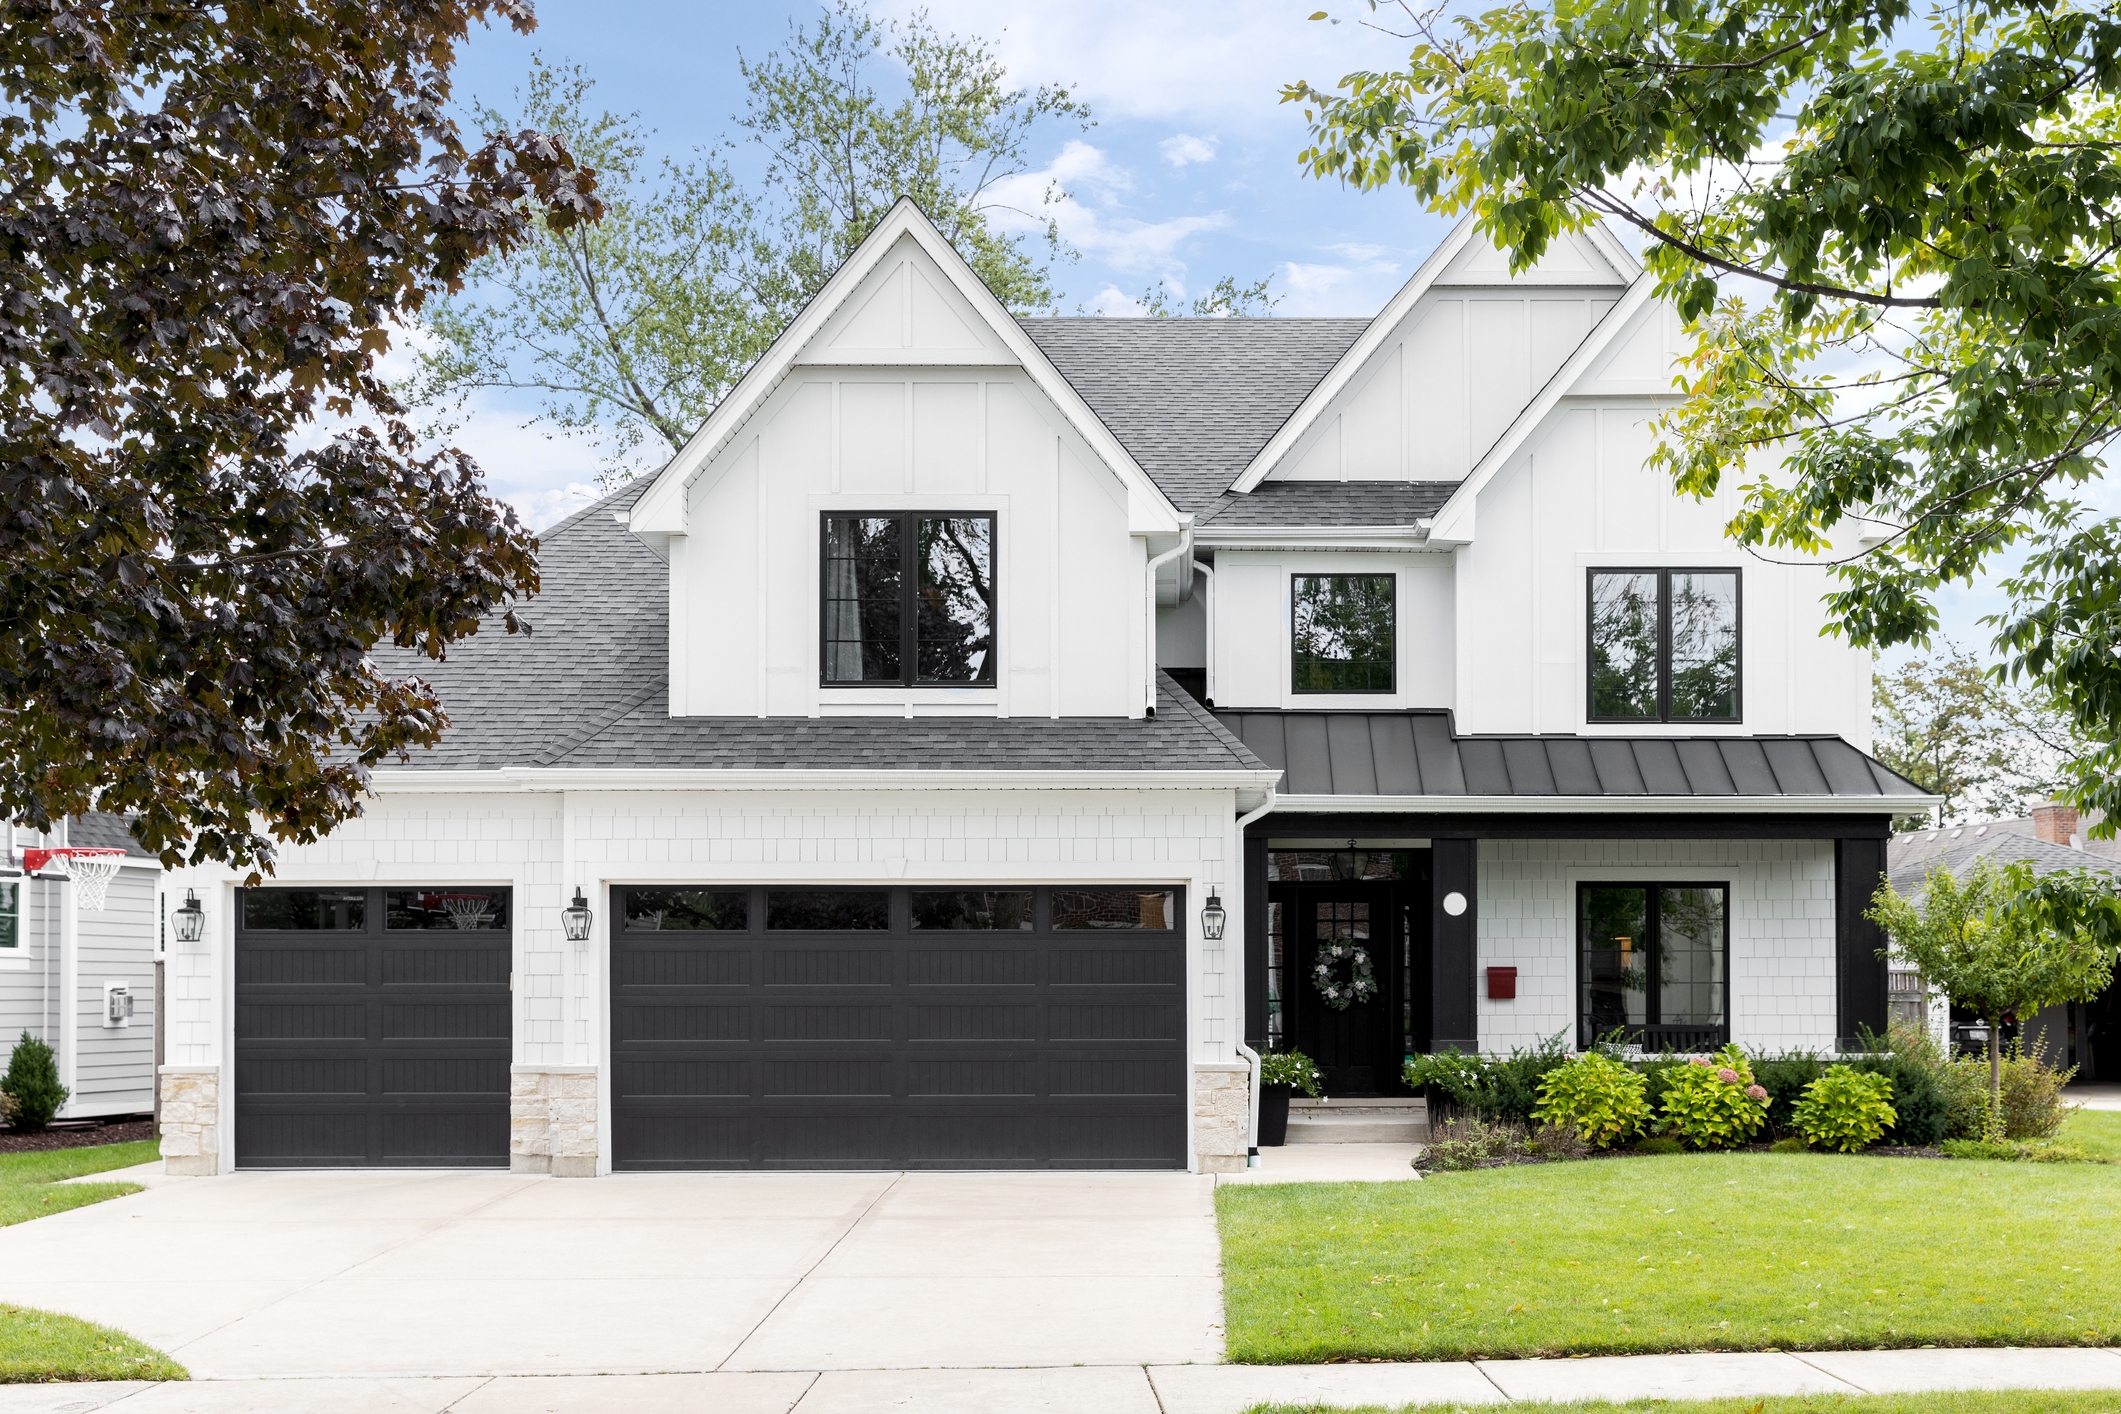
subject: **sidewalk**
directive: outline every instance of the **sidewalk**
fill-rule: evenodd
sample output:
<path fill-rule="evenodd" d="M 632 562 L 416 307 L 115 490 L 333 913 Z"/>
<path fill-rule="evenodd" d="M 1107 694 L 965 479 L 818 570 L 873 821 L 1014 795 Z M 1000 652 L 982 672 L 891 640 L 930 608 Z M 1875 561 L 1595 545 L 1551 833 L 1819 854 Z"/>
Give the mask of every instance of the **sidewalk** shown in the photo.
<path fill-rule="evenodd" d="M 2121 1349 L 1936 1349 L 1825 1353 L 1692 1354 L 1578 1359 L 1314 1366 L 1081 1366 L 970 1370 L 855 1370 L 553 1377 L 235 1380 L 166 1384 L 79 1384 L 0 1387 L 0 1414 L 357 1414 L 734 1414 L 1084 1414 L 1235 1414 L 1264 1402 L 1310 1402 L 1344 1406 L 1438 1402 L 1495 1405 L 1591 1398 L 1701 1399 L 1737 1395 L 1916 1393 L 1955 1389 L 2121 1389 Z"/>

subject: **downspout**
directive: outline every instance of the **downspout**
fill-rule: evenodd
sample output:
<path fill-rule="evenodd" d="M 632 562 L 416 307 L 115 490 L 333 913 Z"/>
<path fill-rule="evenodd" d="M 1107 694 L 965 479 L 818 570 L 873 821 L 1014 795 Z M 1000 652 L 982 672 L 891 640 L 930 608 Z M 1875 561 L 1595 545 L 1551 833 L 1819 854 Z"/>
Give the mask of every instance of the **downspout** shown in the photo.
<path fill-rule="evenodd" d="M 1179 544 L 1174 549 L 1149 559 L 1146 568 L 1145 716 L 1154 718 L 1156 709 L 1156 582 L 1158 569 L 1182 555 L 1190 555 L 1193 541 L 1193 526 L 1190 515 L 1182 524 Z"/>
<path fill-rule="evenodd" d="M 1204 670 L 1204 691 L 1207 703 L 1212 705 L 1216 698 L 1216 633 L 1214 575 L 1213 568 L 1196 560 L 1193 567 L 1196 576 L 1205 576 L 1205 587 L 1201 592 L 1203 600 L 1205 624 Z"/>
<path fill-rule="evenodd" d="M 1261 1056 L 1240 1039 L 1236 1044 L 1236 1050 L 1247 1061 L 1249 1070 L 1248 1148 L 1247 1168 L 1259 1167 L 1258 1137 L 1262 1066 Z M 1237 825 L 1239 840 L 1239 859 L 1243 858 L 1244 830 L 1272 809 L 1275 802 L 1271 790 L 1267 800 L 1255 810 L 1239 818 Z M 1212 592 L 1208 602 L 1212 613 Z M 1209 670 L 1212 675 L 1212 656 Z M 1244 887 L 1241 878 L 1238 886 Z"/>

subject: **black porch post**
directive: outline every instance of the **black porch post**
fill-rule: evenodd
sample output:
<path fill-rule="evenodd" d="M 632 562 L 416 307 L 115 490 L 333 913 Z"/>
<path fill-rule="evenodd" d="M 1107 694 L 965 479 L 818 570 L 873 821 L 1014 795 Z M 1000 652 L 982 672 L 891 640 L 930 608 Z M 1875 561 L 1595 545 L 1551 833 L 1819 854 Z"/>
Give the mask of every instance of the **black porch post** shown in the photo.
<path fill-rule="evenodd" d="M 1844 1050 L 1856 1046 L 1860 1027 L 1882 1034 L 1887 1026 L 1888 963 L 1880 953 L 1887 943 L 1881 929 L 1864 915 L 1885 872 L 1887 840 L 1881 838 L 1839 838 L 1835 850 L 1837 1006 L 1837 1039 Z"/>
<path fill-rule="evenodd" d="M 1241 842 L 1243 862 L 1244 964 L 1244 1033 L 1247 1046 L 1264 1052 L 1268 1037 L 1268 904 L 1267 871 L 1268 840 L 1265 834 L 1249 835 Z"/>
<path fill-rule="evenodd" d="M 1432 940 L 1430 1049 L 1435 1052 L 1454 1046 L 1467 1053 L 1478 1050 L 1476 996 L 1477 946 L 1477 840 L 1466 838 L 1436 838 L 1432 840 Z M 1463 912 L 1453 915 L 1445 904 L 1455 894 L 1464 900 Z"/>

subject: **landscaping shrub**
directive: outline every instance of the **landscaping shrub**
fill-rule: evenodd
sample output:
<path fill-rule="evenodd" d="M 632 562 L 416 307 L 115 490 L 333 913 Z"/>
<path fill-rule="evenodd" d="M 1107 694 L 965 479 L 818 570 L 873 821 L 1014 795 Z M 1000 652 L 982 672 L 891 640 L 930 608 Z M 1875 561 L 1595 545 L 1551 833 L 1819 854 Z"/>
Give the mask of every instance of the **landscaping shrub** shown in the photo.
<path fill-rule="evenodd" d="M 1931 1070 L 1918 1060 L 1896 1054 L 1866 1056 L 1849 1064 L 1855 1072 L 1878 1076 L 1889 1082 L 1891 1107 L 1896 1117 L 1883 1136 L 1883 1142 L 1913 1146 L 1929 1146 L 1938 1143 L 1947 1133 L 1950 1107 L 1944 1090 Z"/>
<path fill-rule="evenodd" d="M 44 1130 L 71 1092 L 60 1083 L 54 1053 L 46 1043 L 32 1038 L 26 1030 L 13 1050 L 5 1076 L 0 1078 L 0 1090 L 15 1102 L 15 1112 L 10 1121 L 15 1128 L 32 1132 Z"/>
<path fill-rule="evenodd" d="M 1684 1153 L 1685 1146 L 1677 1139 L 1669 1136 L 1654 1136 L 1640 1141 L 1632 1147 L 1632 1152 L 1641 1155 L 1663 1155 Z"/>
<path fill-rule="evenodd" d="M 1938 1142 L 1941 1138 L 1976 1138 L 1983 1132 L 1987 1107 L 1987 1078 L 1985 1062 L 1972 1057 L 1951 1057 L 1927 1028 L 1896 1025 L 1889 1029 L 1885 1044 L 1894 1059 L 1926 1071 L 1939 1093 L 1944 1111 L 1943 1128 L 1937 1139 L 1922 1140 L 1911 1136 L 1926 1129 L 1925 1116 L 1914 1108 L 1922 1102 L 1909 1092 L 1899 1071 L 1889 1073 L 1894 1080 L 1901 1118 L 1896 1130 L 1896 1142 L 1915 1144 Z"/>
<path fill-rule="evenodd" d="M 1454 1049 L 1408 1058 L 1403 1075 L 1410 1088 L 1436 1090 L 1460 1111 L 1489 1120 L 1509 1120 L 1524 1126 L 1531 1121 L 1541 1078 L 1567 1060 L 1561 1031 L 1530 1050 L 1514 1049 L 1506 1060 L 1462 1053 Z"/>
<path fill-rule="evenodd" d="M 1261 1057 L 1260 1080 L 1262 1085 L 1288 1085 L 1312 1098 L 1318 1098 L 1321 1092 L 1321 1076 L 1310 1058 L 1300 1051 L 1264 1052 Z"/>
<path fill-rule="evenodd" d="M 1835 1064 L 1808 1086 L 1792 1112 L 1796 1127 L 1808 1144 L 1848 1153 L 1877 1143 L 1896 1119 L 1892 1083 L 1886 1075 Z"/>
<path fill-rule="evenodd" d="M 2013 1141 L 1986 1141 L 1978 1139 L 1946 1139 L 1941 1146 L 1950 1157 L 1957 1159 L 2046 1162 L 2089 1162 L 2091 1156 L 2080 1148 L 2060 1144 Z"/>
<path fill-rule="evenodd" d="M 1727 1046 L 1713 1058 L 1698 1057 L 1667 1075 L 1664 1097 L 1659 1113 L 1661 1130 L 1701 1149 L 1734 1147 L 1749 1140 L 1764 1126 L 1768 1093 L 1754 1082 L 1747 1062 L 1735 1046 Z"/>
<path fill-rule="evenodd" d="M 1788 1135 L 1794 1131 L 1793 1109 L 1807 1086 L 1820 1077 L 1825 1067 L 1817 1055 L 1807 1050 L 1773 1056 L 1755 1056 L 1751 1062 L 1755 1082 L 1768 1092 L 1769 1100 L 1766 1116 L 1770 1132 L 1779 1135 Z"/>
<path fill-rule="evenodd" d="M 1539 1084 L 1539 1100 L 1532 1117 L 1553 1124 L 1570 1124 L 1586 1144 L 1602 1149 L 1638 1134 L 1651 1117 L 1645 1097 L 1645 1077 L 1596 1051 L 1569 1060 L 1544 1074 Z"/>
<path fill-rule="evenodd" d="M 1523 1125 L 1510 1121 L 1471 1116 L 1432 1123 L 1430 1139 L 1416 1163 L 1424 1169 L 1453 1170 L 1473 1168 L 1489 1160 L 1525 1155 L 1531 1151 L 1531 1138 Z"/>
<path fill-rule="evenodd" d="M 1801 1153 L 1806 1151 L 1807 1146 L 1802 1138 L 1793 1136 L 1776 1139 L 1769 1147 L 1771 1153 Z"/>
<path fill-rule="evenodd" d="M 1566 1122 L 1552 1122 L 1541 1125 L 1531 1138 L 1531 1149 L 1541 1156 L 1553 1160 L 1570 1161 L 1584 1158 L 1591 1149 L 1582 1134 L 1573 1124 Z"/>
<path fill-rule="evenodd" d="M 2014 1042 L 2002 1059 L 2001 1094 L 2004 1138 L 2012 1140 L 2049 1140 L 2060 1130 L 2069 1110 L 2063 1099 L 2063 1088 L 2074 1075 L 2074 1067 L 2062 1071 L 2048 1065 L 2037 1053 L 2027 1053 L 2021 1042 Z"/>

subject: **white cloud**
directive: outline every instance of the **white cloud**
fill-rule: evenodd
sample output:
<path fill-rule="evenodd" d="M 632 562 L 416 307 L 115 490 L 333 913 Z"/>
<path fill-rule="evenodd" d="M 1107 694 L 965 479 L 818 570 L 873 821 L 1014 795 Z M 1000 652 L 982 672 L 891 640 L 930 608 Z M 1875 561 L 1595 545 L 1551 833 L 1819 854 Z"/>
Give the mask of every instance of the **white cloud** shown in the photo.
<path fill-rule="evenodd" d="M 1159 145 L 1159 149 L 1166 161 L 1175 167 L 1182 168 L 1191 163 L 1206 163 L 1212 161 L 1216 154 L 1217 141 L 1213 137 L 1204 139 L 1190 134 L 1181 133 L 1165 140 Z"/>
<path fill-rule="evenodd" d="M 1332 24 L 1305 20 L 1312 7 L 1275 0 L 1227 0 L 1209 9 L 1193 5 L 1145 5 L 1139 0 L 1073 0 L 1064 6 L 1047 0 L 880 0 L 876 9 L 903 18 L 923 8 L 942 29 L 989 38 L 1016 83 L 1064 85 L 1102 116 L 1168 119 L 1196 115 L 1229 118 L 1247 128 L 1263 120 L 1299 123 L 1301 114 L 1278 103 L 1282 86 L 1302 78 L 1326 87 L 1353 69 L 1403 66 L 1411 43 L 1357 23 Z"/>
<path fill-rule="evenodd" d="M 1111 163 L 1103 150 L 1079 140 L 1070 141 L 1047 168 L 1005 179 L 991 189 L 997 223 L 1010 230 L 1037 230 L 1052 218 L 1066 243 L 1119 271 L 1152 274 L 1173 282 L 1182 278 L 1187 267 L 1176 251 L 1190 236 L 1224 227 L 1228 218 L 1221 212 L 1150 222 L 1126 215 L 1119 201 L 1133 187 L 1129 173 Z"/>
<path fill-rule="evenodd" d="M 1110 317 L 1145 317 L 1146 312 L 1136 296 L 1126 294 L 1113 285 L 1107 283 L 1084 307 L 1085 313 Z"/>

